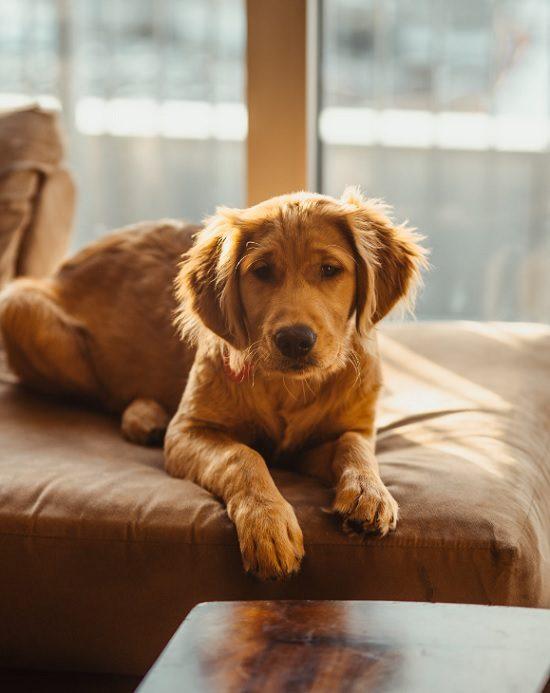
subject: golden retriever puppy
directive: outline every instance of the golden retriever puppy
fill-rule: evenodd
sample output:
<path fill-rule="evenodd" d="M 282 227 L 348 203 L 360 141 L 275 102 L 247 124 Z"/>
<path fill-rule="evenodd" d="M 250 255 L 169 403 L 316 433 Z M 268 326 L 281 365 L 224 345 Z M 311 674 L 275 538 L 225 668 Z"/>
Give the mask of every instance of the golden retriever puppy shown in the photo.
<path fill-rule="evenodd" d="M 263 578 L 283 577 L 298 570 L 304 552 L 302 534 L 293 510 L 276 487 L 260 450 L 272 460 L 288 461 L 300 470 L 321 476 L 335 484 L 334 511 L 341 515 L 345 523 L 366 532 L 376 531 L 383 535 L 395 527 L 399 508 L 380 477 L 375 454 L 375 412 L 381 377 L 374 325 L 415 287 L 426 256 L 412 230 L 391 223 L 381 205 L 364 199 L 352 189 L 338 201 L 328 196 L 300 193 L 278 197 L 245 210 L 221 209 L 207 224 L 183 262 L 177 280 L 178 324 L 183 336 L 197 346 L 197 353 L 180 406 L 169 426 L 165 441 L 166 470 L 172 475 L 193 480 L 223 500 L 236 527 L 245 569 Z"/>
<path fill-rule="evenodd" d="M 224 501 L 237 532 L 245 569 L 265 579 L 285 577 L 298 570 L 304 553 L 302 534 L 293 510 L 275 486 L 266 463 L 275 462 L 318 477 L 335 486 L 334 508 L 347 528 L 384 535 L 397 525 L 398 506 L 381 479 L 374 451 L 376 402 L 382 384 L 374 325 L 399 301 L 413 292 L 426 258 L 417 236 L 404 226 L 394 226 L 380 203 L 366 200 L 356 190 L 348 190 L 341 199 L 303 192 L 277 197 L 245 210 L 220 208 L 190 246 L 190 230 L 173 223 L 121 232 L 79 254 L 47 282 L 17 281 L 0 302 L 0 322 L 11 363 L 24 381 L 38 388 L 83 395 L 123 414 L 123 430 L 130 439 L 146 443 L 159 436 L 183 389 L 183 395 L 165 435 L 165 466 L 170 474 L 195 481 Z M 176 281 L 176 302 L 169 293 L 177 254 L 184 253 Z M 173 308 L 183 341 L 179 344 L 171 330 Z"/>

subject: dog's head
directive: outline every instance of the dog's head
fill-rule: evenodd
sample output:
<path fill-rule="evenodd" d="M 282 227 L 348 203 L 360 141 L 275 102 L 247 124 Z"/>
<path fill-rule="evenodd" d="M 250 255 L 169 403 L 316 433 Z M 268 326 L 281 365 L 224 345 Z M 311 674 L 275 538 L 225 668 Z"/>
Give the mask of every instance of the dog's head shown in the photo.
<path fill-rule="evenodd" d="M 204 327 L 225 341 L 232 351 L 241 352 L 263 371 L 305 377 L 326 373 L 346 363 L 351 335 L 354 330 L 364 334 L 401 300 L 410 296 L 418 282 L 427 252 L 419 245 L 420 238 L 404 225 L 396 226 L 389 220 L 384 204 L 363 198 L 357 190 L 349 189 L 340 200 L 318 194 L 298 193 L 280 196 L 243 210 L 222 208 L 210 219 L 182 263 L 176 284 L 179 307 L 178 323 L 183 334 L 197 336 Z"/>

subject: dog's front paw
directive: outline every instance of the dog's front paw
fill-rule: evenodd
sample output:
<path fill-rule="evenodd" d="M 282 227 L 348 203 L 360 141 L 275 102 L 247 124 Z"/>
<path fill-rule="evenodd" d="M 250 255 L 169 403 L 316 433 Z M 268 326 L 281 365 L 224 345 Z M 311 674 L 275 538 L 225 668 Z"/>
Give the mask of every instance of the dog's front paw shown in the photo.
<path fill-rule="evenodd" d="M 301 530 L 292 507 L 283 499 L 274 502 L 252 496 L 240 500 L 231 510 L 230 514 L 236 526 L 244 568 L 261 579 L 283 579 L 298 571 L 304 554 L 303 538 Z"/>
<path fill-rule="evenodd" d="M 398 505 L 380 478 L 375 474 L 366 474 L 353 471 L 354 472 L 344 472 L 337 486 L 332 510 L 343 518 L 343 526 L 346 531 L 355 531 L 385 535 L 390 531 L 395 529 L 398 516 Z"/>

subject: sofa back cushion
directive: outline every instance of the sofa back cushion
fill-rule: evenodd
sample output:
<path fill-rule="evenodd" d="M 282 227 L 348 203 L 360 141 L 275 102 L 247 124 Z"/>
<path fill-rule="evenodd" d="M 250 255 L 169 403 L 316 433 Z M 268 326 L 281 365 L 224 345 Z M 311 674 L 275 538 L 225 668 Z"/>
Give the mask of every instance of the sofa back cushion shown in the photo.
<path fill-rule="evenodd" d="M 63 167 L 63 144 L 56 116 L 37 107 L 0 114 L 0 287 L 18 275 L 45 276 L 51 272 L 64 255 L 68 245 L 75 207 L 75 188 L 70 173 Z"/>

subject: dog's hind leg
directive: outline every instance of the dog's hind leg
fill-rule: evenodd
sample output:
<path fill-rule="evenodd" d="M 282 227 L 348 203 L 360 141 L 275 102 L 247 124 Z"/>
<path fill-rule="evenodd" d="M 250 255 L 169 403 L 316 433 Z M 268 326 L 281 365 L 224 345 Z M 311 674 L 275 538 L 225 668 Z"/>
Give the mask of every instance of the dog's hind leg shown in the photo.
<path fill-rule="evenodd" d="M 161 405 L 154 400 L 150 399 L 135 399 L 128 405 L 123 414 L 121 424 L 121 430 L 126 439 L 132 442 L 143 445 L 162 445 L 166 429 L 170 420 L 169 415 Z"/>
<path fill-rule="evenodd" d="M 0 294 L 0 331 L 10 366 L 25 385 L 42 392 L 80 396 L 94 400 L 101 399 L 101 388 L 95 375 L 89 351 L 90 345 L 90 336 L 84 325 L 68 314 L 56 300 L 54 287 L 49 280 L 18 279 L 7 286 Z"/>

